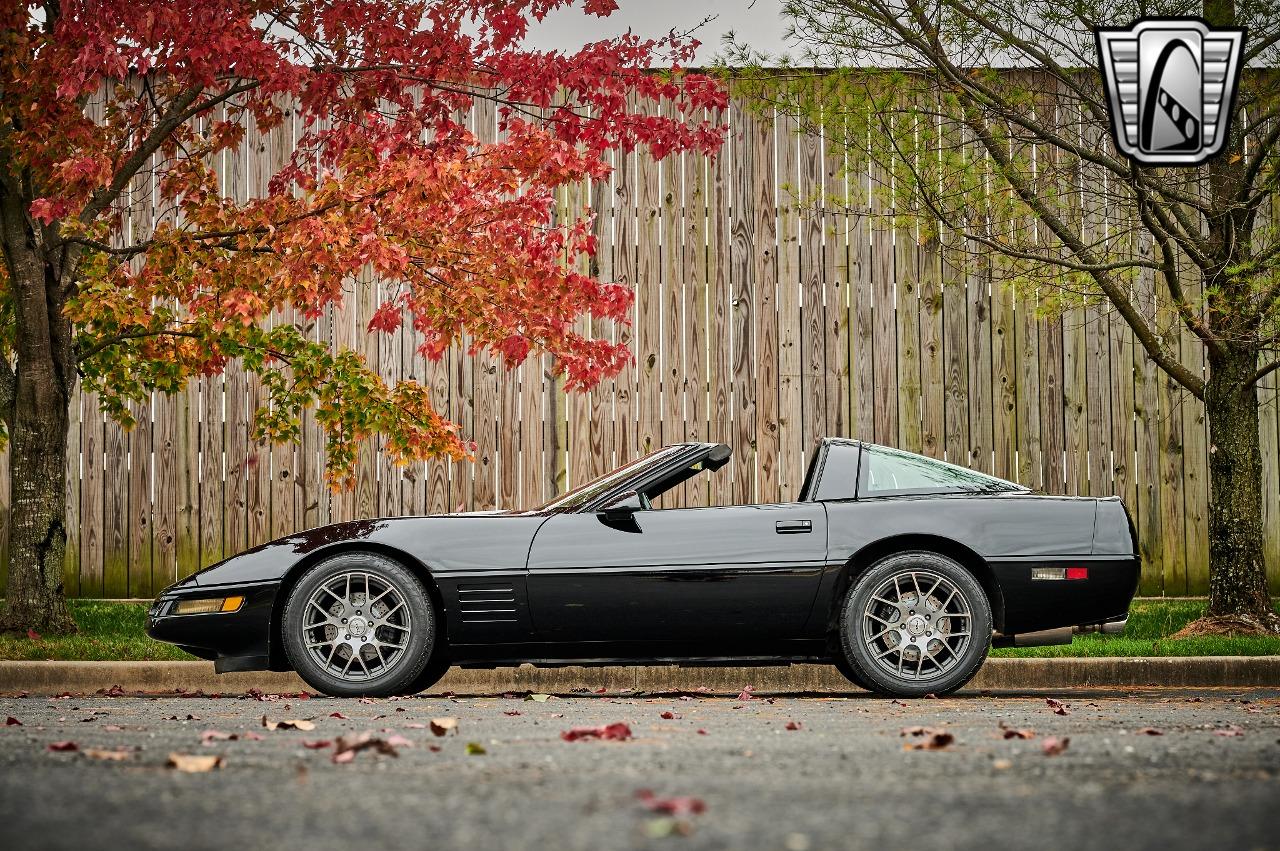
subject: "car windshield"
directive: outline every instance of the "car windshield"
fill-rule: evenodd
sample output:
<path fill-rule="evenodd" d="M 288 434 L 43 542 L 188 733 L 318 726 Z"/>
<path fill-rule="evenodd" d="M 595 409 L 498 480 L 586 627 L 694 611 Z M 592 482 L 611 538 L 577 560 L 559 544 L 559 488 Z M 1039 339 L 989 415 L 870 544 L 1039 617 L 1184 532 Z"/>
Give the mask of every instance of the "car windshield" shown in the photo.
<path fill-rule="evenodd" d="M 657 464 L 681 451 L 681 446 L 672 446 L 656 450 L 617 469 L 603 475 L 549 501 L 531 510 L 535 512 L 561 512 L 575 510 L 593 501 L 645 468 Z"/>

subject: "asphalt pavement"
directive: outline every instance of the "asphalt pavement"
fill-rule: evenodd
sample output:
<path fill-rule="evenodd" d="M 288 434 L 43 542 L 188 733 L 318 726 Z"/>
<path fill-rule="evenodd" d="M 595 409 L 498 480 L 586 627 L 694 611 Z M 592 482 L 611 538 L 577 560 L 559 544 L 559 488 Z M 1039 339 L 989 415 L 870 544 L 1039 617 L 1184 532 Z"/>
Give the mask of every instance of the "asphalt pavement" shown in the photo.
<path fill-rule="evenodd" d="M 1098 691 L 976 695 L 905 701 L 850 695 L 583 694 L 555 696 L 437 697 L 367 701 L 267 696 L 152 698 L 98 696 L 0 699 L 0 751 L 0 847 L 7 849 L 293 848 L 354 849 L 622 849 L 641 848 L 926 851 L 945 849 L 1280 849 L 1280 690 Z"/>

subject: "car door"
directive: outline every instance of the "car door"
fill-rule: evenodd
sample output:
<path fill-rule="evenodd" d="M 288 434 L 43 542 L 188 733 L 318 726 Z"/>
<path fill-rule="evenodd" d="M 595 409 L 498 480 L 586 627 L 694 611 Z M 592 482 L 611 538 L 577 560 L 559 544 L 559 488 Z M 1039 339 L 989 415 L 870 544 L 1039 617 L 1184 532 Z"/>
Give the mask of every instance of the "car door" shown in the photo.
<path fill-rule="evenodd" d="M 821 503 L 642 510 L 621 519 L 601 513 L 562 514 L 548 519 L 533 538 L 528 565 L 528 589 L 535 634 L 545 641 L 693 641 L 711 643 L 741 639 L 774 639 L 798 637 L 808 617 L 826 555 L 826 510 Z"/>

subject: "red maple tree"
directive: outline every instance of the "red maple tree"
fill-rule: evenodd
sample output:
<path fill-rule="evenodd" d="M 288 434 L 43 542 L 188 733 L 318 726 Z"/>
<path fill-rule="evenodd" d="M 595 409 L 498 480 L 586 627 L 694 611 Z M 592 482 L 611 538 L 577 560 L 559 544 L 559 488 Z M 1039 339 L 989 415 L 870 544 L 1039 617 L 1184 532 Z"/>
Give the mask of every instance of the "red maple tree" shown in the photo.
<path fill-rule="evenodd" d="M 128 425 L 129 403 L 218 371 L 234 360 L 260 376 L 270 402 L 255 417 L 256 436 L 284 442 L 297 436 L 300 408 L 313 406 L 326 437 L 330 476 L 339 485 L 351 474 L 357 441 L 379 431 L 390 454 L 404 460 L 466 453 L 467 437 L 431 406 L 426 388 L 413 380 L 386 383 L 354 353 L 313 341 L 301 325 L 265 323 L 274 312 L 290 307 L 306 321 L 343 299 L 343 283 L 364 270 L 380 277 L 389 296 L 372 317 L 369 333 L 392 332 L 408 320 L 424 339 L 420 355 L 437 358 L 460 339 L 516 365 L 532 352 L 550 353 L 572 389 L 614 374 L 629 360 L 626 348 L 576 334 L 573 322 L 584 313 L 625 322 L 632 295 L 625 287 L 576 272 L 575 259 L 594 250 L 587 210 L 565 223 L 551 219 L 555 188 L 609 175 L 608 150 L 644 147 L 656 157 L 689 150 L 713 152 L 723 139 L 716 111 L 727 104 L 724 89 L 709 77 L 679 71 L 697 43 L 674 36 L 654 41 L 627 35 L 590 44 L 573 53 L 535 51 L 525 44 L 529 22 L 567 4 L 565 0 L 157 0 L 52 0 L 42 4 L 4 3 L 0 70 L 0 241 L 6 263 L 0 273 L 0 409 L 11 447 L 10 583 L 1 627 L 55 632 L 73 627 L 62 597 L 67 410 L 78 379 L 98 393 L 107 411 Z M 287 120 L 297 138 L 291 155 L 260 198 L 235 198 L 220 190 L 219 158 L 246 145 L 246 130 L 267 134 Z M 480 98 L 496 103 L 497 141 L 482 141 L 460 118 Z M 140 186 L 161 216 L 146 230 L 130 226 L 129 208 Z M 608 15 L 613 0 L 585 0 L 586 13 Z M 662 118 L 642 103 L 670 103 Z"/>

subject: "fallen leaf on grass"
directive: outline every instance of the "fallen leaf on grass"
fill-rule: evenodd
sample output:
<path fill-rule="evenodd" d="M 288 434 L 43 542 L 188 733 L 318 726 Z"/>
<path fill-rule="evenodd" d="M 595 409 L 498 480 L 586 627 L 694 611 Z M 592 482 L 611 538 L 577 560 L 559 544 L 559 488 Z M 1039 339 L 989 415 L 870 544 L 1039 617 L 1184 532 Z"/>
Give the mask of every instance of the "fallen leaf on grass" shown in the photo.
<path fill-rule="evenodd" d="M 367 732 L 352 736 L 340 736 L 336 741 L 332 762 L 339 764 L 352 762 L 358 752 L 371 749 L 381 754 L 393 757 L 399 757 L 396 749 L 390 742 Z"/>
<path fill-rule="evenodd" d="M 1144 727 L 1135 731 L 1135 735 L 1159 736 L 1164 735 L 1162 730 L 1152 727 Z"/>
<path fill-rule="evenodd" d="M 429 725 L 431 732 L 438 737 L 442 737 L 446 735 L 451 731 L 457 733 L 458 723 L 458 719 L 454 717 L 442 717 L 438 718 L 432 718 Z"/>
<path fill-rule="evenodd" d="M 487 754 L 487 750 L 478 742 L 467 742 L 465 749 L 466 755 L 483 755 Z"/>
<path fill-rule="evenodd" d="M 701 814 L 707 809 L 705 802 L 700 798 L 689 796 L 675 796 L 669 797 L 659 796 L 649 789 L 641 789 L 636 792 L 636 797 L 648 810 L 674 816 Z"/>
<path fill-rule="evenodd" d="M 1054 756 L 1062 754 L 1069 747 L 1070 737 L 1064 737 L 1060 738 L 1051 736 L 1047 736 L 1042 740 L 1041 745 L 1043 754 L 1047 756 Z"/>
<path fill-rule="evenodd" d="M 71 752 L 79 750 L 78 743 L 71 741 L 61 741 L 51 743 L 47 746 L 47 750 L 55 752 Z"/>
<path fill-rule="evenodd" d="M 1070 706 L 1052 698 L 1046 698 L 1046 703 L 1049 708 L 1053 710 L 1054 714 L 1064 716 L 1070 713 Z"/>
<path fill-rule="evenodd" d="M 564 741 L 574 741 L 588 739 L 616 740 L 621 741 L 632 737 L 631 729 L 624 723 L 618 722 L 611 724 L 603 725 L 596 727 L 579 727 L 564 731 L 560 735 Z"/>
<path fill-rule="evenodd" d="M 132 751 L 125 749 L 107 749 L 89 748 L 83 751 L 86 757 L 93 759 L 105 761 L 125 761 L 130 759 L 132 755 Z"/>
<path fill-rule="evenodd" d="M 283 730 L 313 731 L 316 725 L 311 721 L 303 719 L 298 719 L 274 721 L 268 720 L 267 716 L 263 715 L 261 722 L 262 726 L 270 731 Z"/>
<path fill-rule="evenodd" d="M 8 716 L 5 722 L 6 726 L 23 726 L 21 721 L 12 716 Z"/>
<path fill-rule="evenodd" d="M 32 629 L 28 628 L 27 631 L 27 635 L 28 639 L 33 641 L 37 641 L 41 640 L 41 635 Z"/>
<path fill-rule="evenodd" d="M 211 771 L 224 766 L 224 758 L 219 755 L 193 755 L 173 752 L 168 755 L 166 766 L 185 773 L 202 773 Z"/>

